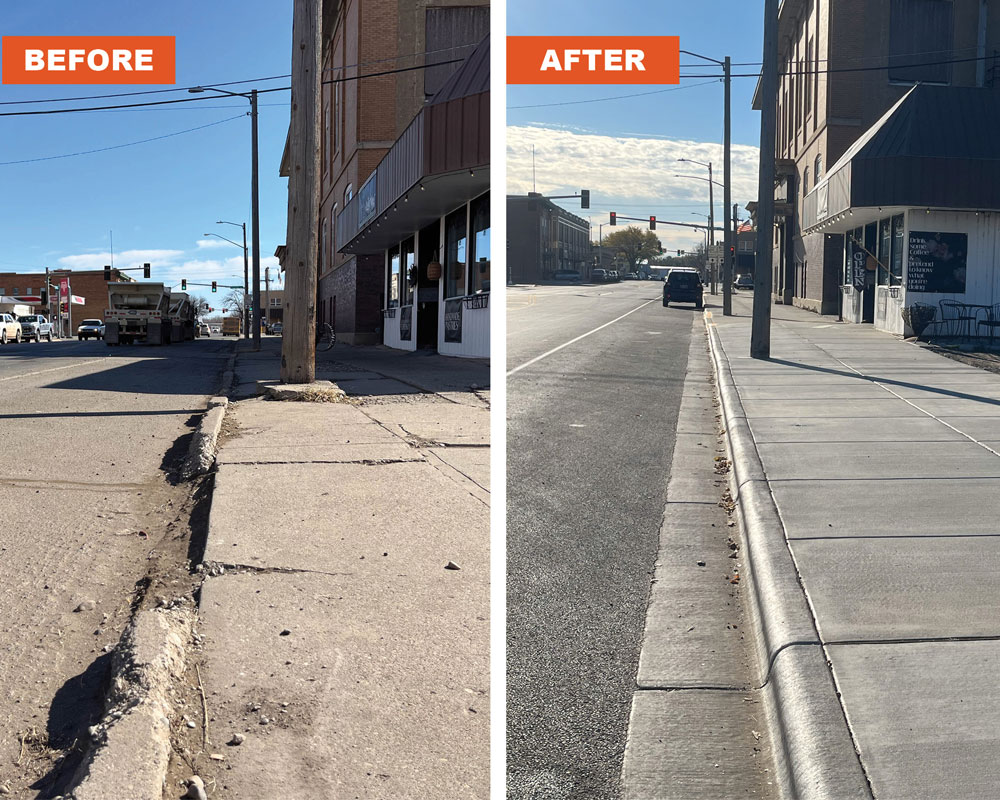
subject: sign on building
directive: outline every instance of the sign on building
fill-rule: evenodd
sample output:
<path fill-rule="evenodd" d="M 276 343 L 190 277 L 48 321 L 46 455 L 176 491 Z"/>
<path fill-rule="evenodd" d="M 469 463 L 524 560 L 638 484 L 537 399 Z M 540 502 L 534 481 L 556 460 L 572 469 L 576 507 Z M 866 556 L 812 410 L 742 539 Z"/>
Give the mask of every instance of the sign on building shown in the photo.
<path fill-rule="evenodd" d="M 377 206 L 376 183 L 377 170 L 375 170 L 358 192 L 358 222 L 359 228 L 375 215 Z"/>
<path fill-rule="evenodd" d="M 964 233 L 950 233 L 911 231 L 908 236 L 907 291 L 953 294 L 964 294 L 966 290 L 966 277 L 968 242 L 968 235 Z"/>

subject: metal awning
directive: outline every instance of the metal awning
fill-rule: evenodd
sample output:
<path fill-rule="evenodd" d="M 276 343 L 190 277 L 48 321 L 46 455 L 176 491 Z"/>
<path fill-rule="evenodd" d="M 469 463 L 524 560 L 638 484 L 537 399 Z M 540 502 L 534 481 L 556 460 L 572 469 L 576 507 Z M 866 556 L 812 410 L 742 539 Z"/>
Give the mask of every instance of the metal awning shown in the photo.
<path fill-rule="evenodd" d="M 801 230 L 836 232 L 850 229 L 856 215 L 870 216 L 866 209 L 915 208 L 966 210 L 1000 210 L 1000 152 L 996 145 L 996 133 L 1000 128 L 1000 94 L 990 89 L 962 87 L 915 85 L 848 149 L 810 193 L 804 197 Z"/>

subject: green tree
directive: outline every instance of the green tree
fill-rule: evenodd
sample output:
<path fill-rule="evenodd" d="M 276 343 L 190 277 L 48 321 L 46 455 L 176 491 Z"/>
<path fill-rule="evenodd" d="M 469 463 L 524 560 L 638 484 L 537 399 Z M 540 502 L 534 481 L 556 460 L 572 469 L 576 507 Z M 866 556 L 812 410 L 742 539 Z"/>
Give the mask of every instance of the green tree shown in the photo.
<path fill-rule="evenodd" d="M 652 231 L 644 230 L 636 226 L 629 226 L 623 229 L 614 231 L 603 238 L 603 247 L 622 257 L 628 266 L 626 271 L 637 271 L 640 263 L 659 255 L 661 251 L 661 246 L 658 238 Z"/>

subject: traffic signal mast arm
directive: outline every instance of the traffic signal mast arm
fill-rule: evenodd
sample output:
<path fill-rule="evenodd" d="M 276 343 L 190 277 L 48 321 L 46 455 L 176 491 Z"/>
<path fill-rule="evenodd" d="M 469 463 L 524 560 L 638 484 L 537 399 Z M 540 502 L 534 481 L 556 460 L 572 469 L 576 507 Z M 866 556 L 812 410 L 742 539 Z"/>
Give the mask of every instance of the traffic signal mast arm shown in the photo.
<path fill-rule="evenodd" d="M 611 217 L 616 220 L 628 220 L 646 223 L 652 225 L 669 225 L 686 227 L 703 230 L 708 230 L 710 226 L 693 223 L 677 222 L 673 222 L 660 219 L 654 216 L 640 218 L 618 215 L 612 211 Z M 713 227 L 717 231 L 723 231 L 724 229 L 720 227 Z"/>

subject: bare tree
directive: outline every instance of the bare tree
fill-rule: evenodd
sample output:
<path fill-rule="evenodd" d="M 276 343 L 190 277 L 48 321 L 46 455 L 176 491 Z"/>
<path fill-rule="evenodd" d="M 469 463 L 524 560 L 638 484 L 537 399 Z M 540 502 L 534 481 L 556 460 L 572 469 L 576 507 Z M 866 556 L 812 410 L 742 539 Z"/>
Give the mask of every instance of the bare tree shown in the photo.
<path fill-rule="evenodd" d="M 244 316 L 246 307 L 245 304 L 246 298 L 243 289 L 233 289 L 223 298 L 223 306 L 229 316 L 235 316 L 240 317 Z"/>

